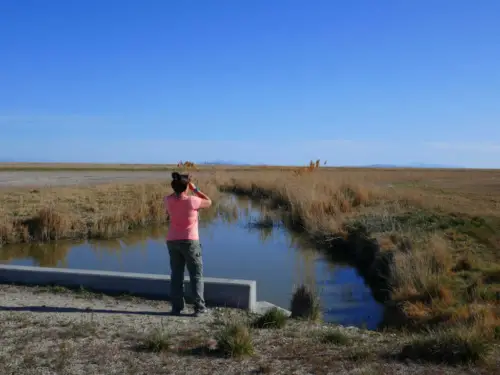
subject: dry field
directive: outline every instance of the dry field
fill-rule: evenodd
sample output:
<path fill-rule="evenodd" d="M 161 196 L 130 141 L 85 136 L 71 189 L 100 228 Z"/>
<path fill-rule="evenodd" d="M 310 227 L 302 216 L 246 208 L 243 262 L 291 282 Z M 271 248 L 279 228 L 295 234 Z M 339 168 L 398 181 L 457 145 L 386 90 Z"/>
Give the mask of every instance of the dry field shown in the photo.
<path fill-rule="evenodd" d="M 248 168 L 225 170 L 219 167 L 205 170 L 198 174 L 198 186 L 217 201 L 222 191 L 249 196 L 267 207 L 279 211 L 290 228 L 300 232 L 334 259 L 341 258 L 356 265 L 376 293 L 399 313 L 390 319 L 391 326 L 398 324 L 413 331 L 432 330 L 437 343 L 467 359 L 475 358 L 478 351 L 498 354 L 500 328 L 500 170 L 431 170 L 320 168 L 309 173 L 298 174 L 287 168 Z M 0 243 L 7 243 L 54 240 L 66 238 L 108 238 L 126 233 L 137 227 L 165 221 L 161 198 L 170 191 L 167 180 L 148 183 L 144 182 L 110 183 L 92 186 L 0 188 Z M 216 205 L 205 215 L 213 215 L 222 208 Z"/>
<path fill-rule="evenodd" d="M 70 171 L 86 171 L 84 170 L 93 171 L 112 170 L 135 171 L 139 171 L 165 170 L 174 167 L 174 165 L 156 164 L 111 164 L 89 163 L 27 163 L 5 162 L 0 164 L 0 171 L 59 171 L 63 170 Z"/>
<path fill-rule="evenodd" d="M 143 171 L 154 172 L 169 171 L 178 166 L 175 164 L 121 164 L 81 163 L 9 163 L 5 162 L 0 164 L 0 172 L 12 172 L 19 171 L 23 172 L 32 171 L 38 172 L 43 171 L 51 172 L 70 171 L 124 171 L 132 171 L 136 172 Z M 209 171 L 222 170 L 241 171 L 269 169 L 274 170 L 292 170 L 297 167 L 283 166 L 246 166 L 210 164 L 199 164 L 189 168 L 194 171 Z"/>

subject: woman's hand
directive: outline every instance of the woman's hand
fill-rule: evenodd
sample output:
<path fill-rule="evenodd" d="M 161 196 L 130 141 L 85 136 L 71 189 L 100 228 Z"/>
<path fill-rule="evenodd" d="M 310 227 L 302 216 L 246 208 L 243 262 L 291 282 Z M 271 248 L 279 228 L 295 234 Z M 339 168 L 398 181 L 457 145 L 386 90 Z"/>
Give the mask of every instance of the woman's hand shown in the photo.
<path fill-rule="evenodd" d="M 193 184 L 195 183 L 189 182 L 188 186 L 191 191 L 192 191 L 196 190 L 196 186 Z"/>

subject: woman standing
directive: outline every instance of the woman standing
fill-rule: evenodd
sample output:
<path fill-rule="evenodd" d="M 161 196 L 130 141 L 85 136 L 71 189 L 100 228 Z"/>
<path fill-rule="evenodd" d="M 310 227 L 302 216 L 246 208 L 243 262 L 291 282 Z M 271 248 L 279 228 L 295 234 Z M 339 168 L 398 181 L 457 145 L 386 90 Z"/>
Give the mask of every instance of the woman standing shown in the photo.
<path fill-rule="evenodd" d="M 198 210 L 210 207 L 212 202 L 210 198 L 199 190 L 191 181 L 190 176 L 183 176 L 175 171 L 172 175 L 173 179 L 171 183 L 174 193 L 164 198 L 165 207 L 170 219 L 168 234 L 166 239 L 170 257 L 171 273 L 171 298 L 173 315 L 180 315 L 185 306 L 184 295 L 184 269 L 186 266 L 190 277 L 190 284 L 194 302 L 195 315 L 207 312 L 204 299 L 203 272 L 203 266 L 198 227 Z M 191 196 L 187 194 L 188 187 L 195 194 Z"/>

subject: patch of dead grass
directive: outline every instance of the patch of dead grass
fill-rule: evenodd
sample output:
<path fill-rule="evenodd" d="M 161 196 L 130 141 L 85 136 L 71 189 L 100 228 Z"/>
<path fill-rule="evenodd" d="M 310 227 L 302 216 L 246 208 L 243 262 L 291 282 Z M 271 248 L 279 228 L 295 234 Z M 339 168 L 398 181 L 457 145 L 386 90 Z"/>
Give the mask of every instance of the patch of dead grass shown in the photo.
<path fill-rule="evenodd" d="M 22 188 L 14 190 L 0 189 L 0 199 L 2 206 L 0 213 L 0 244 L 27 242 L 44 242 L 64 239 L 111 238 L 127 233 L 133 229 L 156 223 L 163 223 L 167 221 L 163 203 L 163 197 L 172 193 L 168 180 L 163 183 L 136 183 L 87 186 L 42 188 L 37 190 Z M 217 185 L 208 178 L 197 182 L 215 202 L 219 196 Z M 218 211 L 215 205 L 209 209 L 202 212 L 202 217 L 213 215 Z"/>

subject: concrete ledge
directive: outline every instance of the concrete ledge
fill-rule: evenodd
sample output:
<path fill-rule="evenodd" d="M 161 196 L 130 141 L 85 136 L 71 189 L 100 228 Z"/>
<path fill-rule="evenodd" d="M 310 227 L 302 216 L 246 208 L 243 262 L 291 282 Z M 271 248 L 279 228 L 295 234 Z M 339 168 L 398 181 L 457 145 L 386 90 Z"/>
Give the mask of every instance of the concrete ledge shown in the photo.
<path fill-rule="evenodd" d="M 38 267 L 4 265 L 0 265 L 0 284 L 17 284 L 45 286 L 50 285 L 57 285 L 69 288 L 84 288 L 92 291 L 114 295 L 127 294 L 154 299 L 169 299 L 170 285 L 170 276 L 166 275 L 116 272 Z M 256 297 L 256 281 L 212 278 L 204 277 L 205 297 L 207 305 L 213 306 L 238 308 L 255 312 L 257 308 Z M 185 278 L 185 285 L 186 300 L 190 301 L 190 289 L 188 283 L 189 279 Z"/>
<path fill-rule="evenodd" d="M 291 317 L 291 311 L 288 310 L 271 303 L 266 301 L 257 301 L 256 306 L 255 313 L 261 315 L 263 315 L 268 311 L 274 308 L 276 308 L 284 313 L 287 317 Z"/>

